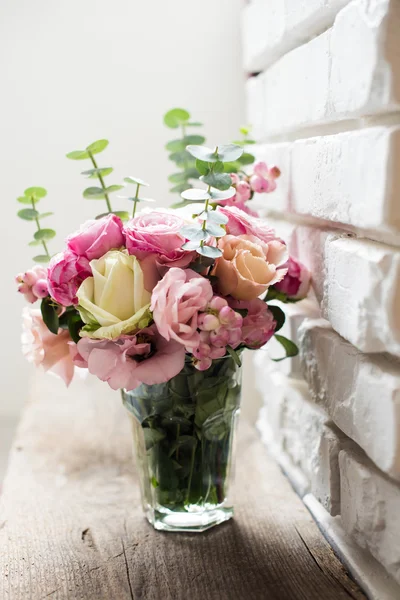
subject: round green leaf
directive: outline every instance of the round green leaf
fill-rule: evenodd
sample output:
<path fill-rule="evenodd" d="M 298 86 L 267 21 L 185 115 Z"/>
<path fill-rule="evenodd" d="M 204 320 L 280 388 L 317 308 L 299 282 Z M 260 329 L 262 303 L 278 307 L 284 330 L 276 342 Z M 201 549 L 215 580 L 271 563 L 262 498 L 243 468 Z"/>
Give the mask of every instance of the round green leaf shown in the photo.
<path fill-rule="evenodd" d="M 207 222 L 208 220 L 207 226 L 210 221 L 217 224 L 224 224 L 228 223 L 228 217 L 222 213 L 218 211 L 214 210 L 212 210 L 205 213 L 203 213 L 200 218 L 204 218 L 203 215 L 206 214 L 207 216 Z"/>
<path fill-rule="evenodd" d="M 28 245 L 32 247 L 41 245 L 42 244 L 41 240 L 34 240 L 30 242 L 29 243 Z"/>
<path fill-rule="evenodd" d="M 213 221 L 208 221 L 207 223 L 206 230 L 209 235 L 215 237 L 219 238 L 225 236 L 226 234 L 226 230 L 218 224 L 211 222 Z"/>
<path fill-rule="evenodd" d="M 126 211 L 115 211 L 112 213 L 119 217 L 122 221 L 127 221 L 131 218 L 130 214 Z"/>
<path fill-rule="evenodd" d="M 235 195 L 236 191 L 235 188 L 231 187 L 224 191 L 215 190 L 215 189 L 210 190 L 210 195 L 212 200 L 216 202 L 217 202 L 231 198 Z"/>
<path fill-rule="evenodd" d="M 73 160 L 81 160 L 89 158 L 89 153 L 85 150 L 81 150 L 77 151 L 73 151 L 67 154 L 66 155 L 67 158 Z"/>
<path fill-rule="evenodd" d="M 149 187 L 150 184 L 139 178 L 131 176 L 128 176 L 124 178 L 124 181 L 129 184 L 135 184 L 137 185 Z"/>
<path fill-rule="evenodd" d="M 205 230 L 202 229 L 201 226 L 189 225 L 184 227 L 180 231 L 181 235 L 187 239 L 193 241 L 200 241 L 206 239 L 208 236 Z"/>
<path fill-rule="evenodd" d="M 197 241 L 189 241 L 182 245 L 182 249 L 190 251 L 197 250 L 200 246 L 199 242 Z"/>
<path fill-rule="evenodd" d="M 183 170 L 182 172 L 171 174 L 168 178 L 168 180 L 172 183 L 182 183 L 186 182 L 188 178 Z"/>
<path fill-rule="evenodd" d="M 190 114 L 185 110 L 181 108 L 174 108 L 167 112 L 164 116 L 164 123 L 167 127 L 176 129 L 181 125 L 186 123 L 190 119 Z"/>
<path fill-rule="evenodd" d="M 249 153 L 243 153 L 237 160 L 242 166 L 247 165 L 254 163 L 255 159 L 254 155 L 253 155 Z"/>
<path fill-rule="evenodd" d="M 167 143 L 165 147 L 168 151 L 173 152 L 180 152 L 184 150 L 185 150 L 187 144 L 185 143 L 183 139 L 176 139 L 178 140 L 173 140 Z"/>
<path fill-rule="evenodd" d="M 23 209 L 19 211 L 18 211 L 17 215 L 21 218 L 25 220 L 34 220 L 38 217 L 39 213 L 34 209 L 30 208 L 28 209 Z"/>
<path fill-rule="evenodd" d="M 185 191 L 189 189 L 190 189 L 191 185 L 186 182 L 182 182 L 182 183 L 176 185 L 169 189 L 171 190 L 168 190 L 172 193 L 178 193 L 180 194 Z"/>
<path fill-rule="evenodd" d="M 235 162 L 231 162 L 223 163 L 224 165 L 224 172 L 229 173 L 236 173 L 241 169 L 241 165 L 236 160 Z"/>
<path fill-rule="evenodd" d="M 100 177 L 98 176 L 104 177 L 112 173 L 114 168 L 110 167 L 104 167 L 102 168 L 95 168 L 84 171 L 80 174 L 87 176 L 89 178 L 95 178 Z"/>
<path fill-rule="evenodd" d="M 223 145 L 218 147 L 218 159 L 223 162 L 232 162 L 237 160 L 241 157 L 243 153 L 243 149 L 239 146 L 232 144 L 227 145 Z"/>
<path fill-rule="evenodd" d="M 101 187 L 89 187 L 84 190 L 83 195 L 85 198 L 90 199 L 103 199 L 105 198 L 104 191 Z"/>
<path fill-rule="evenodd" d="M 34 236 L 35 240 L 49 240 L 55 237 L 56 236 L 56 232 L 54 230 L 50 229 L 42 229 L 36 232 L 35 232 Z"/>
<path fill-rule="evenodd" d="M 205 190 L 196 188 L 191 188 L 181 193 L 181 197 L 187 200 L 194 202 L 204 201 L 211 198 L 210 194 Z"/>
<path fill-rule="evenodd" d="M 204 162 L 216 162 L 219 160 L 217 155 L 214 149 L 209 148 L 205 146 L 197 145 L 188 145 L 186 148 L 187 152 L 192 156 L 197 159 Z"/>
<path fill-rule="evenodd" d="M 198 159 L 196 159 L 196 170 L 202 175 L 207 175 L 210 171 L 209 163 Z"/>
<path fill-rule="evenodd" d="M 101 139 L 94 142 L 88 146 L 87 145 L 86 151 L 91 154 L 97 154 L 101 152 L 108 146 L 109 142 L 109 141 L 105 139 Z"/>
<path fill-rule="evenodd" d="M 207 175 L 200 176 L 200 178 L 203 182 L 219 190 L 224 191 L 230 188 L 232 183 L 231 176 L 227 173 L 219 173 L 211 172 Z"/>
<path fill-rule="evenodd" d="M 188 135 L 184 137 L 182 141 L 185 143 L 185 148 L 186 146 L 187 145 L 200 145 L 204 144 L 205 140 L 205 137 L 198 135 L 192 134 L 194 135 Z"/>
<path fill-rule="evenodd" d="M 34 257 L 33 256 L 33 260 L 38 263 L 48 263 L 50 259 L 49 258 L 47 255 L 38 255 Z"/>
<path fill-rule="evenodd" d="M 188 166 L 188 165 L 192 160 L 192 159 L 189 153 L 185 150 L 178 152 L 174 152 L 169 155 L 169 159 L 174 162 L 179 166 Z"/>
<path fill-rule="evenodd" d="M 106 187 L 105 191 L 108 195 L 108 193 L 112 193 L 120 190 L 124 188 L 126 186 L 122 185 L 113 185 Z"/>
<path fill-rule="evenodd" d="M 231 142 L 234 143 L 232 144 L 243 146 L 252 145 L 258 143 L 254 140 L 250 139 L 245 139 Z"/>
<path fill-rule="evenodd" d="M 59 319 L 56 308 L 50 298 L 44 298 L 41 303 L 41 311 L 43 320 L 46 325 L 50 331 L 54 334 L 58 334 L 59 324 Z M 36 261 L 39 262 L 45 262 L 43 261 Z"/>
<path fill-rule="evenodd" d="M 220 161 L 217 161 L 214 165 L 213 172 L 216 173 L 223 173 L 224 171 L 224 163 Z"/>
<path fill-rule="evenodd" d="M 24 195 L 28 197 L 34 196 L 37 199 L 45 197 L 47 195 L 47 191 L 45 188 L 41 187 L 29 187 L 31 188 L 27 188 L 24 192 Z"/>
<path fill-rule="evenodd" d="M 200 254 L 209 258 L 218 258 L 222 255 L 222 251 L 219 249 L 214 247 L 208 246 L 204 246 L 197 248 L 196 252 L 197 251 Z"/>
<path fill-rule="evenodd" d="M 47 212 L 39 214 L 38 218 L 41 219 L 46 218 L 46 217 L 54 215 L 54 213 L 52 212 Z"/>
<path fill-rule="evenodd" d="M 242 133 L 242 135 L 246 136 L 250 133 L 251 127 L 252 126 L 241 126 L 239 129 L 240 133 Z"/>
<path fill-rule="evenodd" d="M 21 196 L 17 198 L 17 200 L 18 202 L 26 205 L 32 205 L 32 201 L 34 205 L 35 204 L 40 200 L 37 198 L 30 198 L 26 196 Z"/>

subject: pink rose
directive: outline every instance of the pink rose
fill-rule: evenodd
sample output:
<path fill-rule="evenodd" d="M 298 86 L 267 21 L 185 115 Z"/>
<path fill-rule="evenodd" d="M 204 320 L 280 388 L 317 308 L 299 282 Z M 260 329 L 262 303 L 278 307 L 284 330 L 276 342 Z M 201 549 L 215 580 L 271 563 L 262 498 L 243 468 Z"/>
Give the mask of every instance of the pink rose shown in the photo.
<path fill-rule="evenodd" d="M 231 295 L 238 300 L 251 300 L 258 297 L 272 285 L 283 279 L 286 270 L 277 268 L 286 261 L 287 253 L 285 244 L 274 239 L 266 243 L 251 235 L 226 235 L 219 240 L 218 246 L 223 252 L 223 256 L 217 259 L 211 273 L 218 278 L 218 289 L 223 296 Z"/>
<path fill-rule="evenodd" d="M 60 329 L 57 335 L 50 332 L 44 323 L 41 315 L 41 311 L 36 309 L 30 309 L 27 307 L 23 309 L 23 319 L 22 350 L 25 357 L 36 366 L 42 366 L 45 371 L 49 371 L 61 377 L 68 386 L 72 380 L 74 372 L 74 365 L 70 353 L 69 345 L 72 341 L 67 330 Z"/>
<path fill-rule="evenodd" d="M 67 245 L 70 250 L 78 256 L 85 256 L 89 261 L 100 258 L 111 249 L 118 249 L 125 244 L 125 239 L 123 233 L 123 225 L 121 219 L 115 215 L 111 214 L 97 220 L 90 220 L 85 222 L 78 231 L 67 238 Z"/>
<path fill-rule="evenodd" d="M 229 219 L 226 227 L 228 233 L 234 236 L 243 235 L 252 235 L 267 243 L 277 238 L 274 230 L 268 226 L 268 224 L 266 220 L 248 214 L 233 205 L 232 207 L 219 207 L 217 210 L 223 213 Z"/>
<path fill-rule="evenodd" d="M 55 301 L 64 306 L 68 306 L 79 303 L 75 293 L 83 281 L 88 277 L 92 275 L 88 259 L 83 256 L 78 256 L 68 249 L 63 252 L 56 255 L 51 259 L 48 270 L 48 277 L 49 293 Z"/>
<path fill-rule="evenodd" d="M 242 343 L 252 349 L 258 349 L 268 342 L 274 334 L 276 325 L 273 315 L 264 301 L 258 298 L 250 301 L 231 301 L 230 306 L 235 309 L 247 309 L 248 313 L 243 319 L 242 330 Z"/>
<path fill-rule="evenodd" d="M 185 224 L 184 220 L 178 215 L 170 211 L 161 209 L 143 213 L 134 218 L 125 226 L 126 244 L 129 254 L 135 255 L 147 267 L 152 267 L 145 281 L 146 290 L 151 291 L 162 276 L 166 273 L 167 269 L 173 267 L 186 268 L 195 257 L 195 253 L 182 250 L 181 246 L 185 243 L 186 239 L 181 235 L 180 231 Z"/>
<path fill-rule="evenodd" d="M 143 383 L 149 385 L 164 383 L 172 378 L 183 369 L 185 357 L 185 351 L 182 345 L 172 340 L 168 342 L 158 333 L 154 325 L 140 331 L 134 336 L 123 335 L 115 340 L 96 340 L 88 338 L 82 338 L 77 345 L 79 353 L 75 358 L 76 363 L 81 366 L 87 364 L 90 373 L 107 382 L 113 390 L 122 389 L 131 390 Z"/>
<path fill-rule="evenodd" d="M 15 279 L 18 286 L 18 292 L 22 293 L 28 302 L 33 303 L 42 298 L 48 296 L 47 269 L 39 265 L 35 265 L 33 268 L 23 273 L 18 274 Z"/>
<path fill-rule="evenodd" d="M 187 347 L 196 347 L 199 341 L 198 324 L 198 312 L 204 310 L 213 296 L 213 291 L 209 280 L 202 277 L 190 269 L 185 270 L 177 268 L 171 268 L 153 290 L 151 304 L 154 321 L 161 335 L 168 340 L 173 339 Z"/>
<path fill-rule="evenodd" d="M 274 286 L 277 290 L 286 294 L 288 298 L 295 300 L 299 300 L 306 297 L 310 287 L 310 272 L 302 263 L 291 257 L 283 267 L 287 268 L 287 273 L 283 279 Z"/>

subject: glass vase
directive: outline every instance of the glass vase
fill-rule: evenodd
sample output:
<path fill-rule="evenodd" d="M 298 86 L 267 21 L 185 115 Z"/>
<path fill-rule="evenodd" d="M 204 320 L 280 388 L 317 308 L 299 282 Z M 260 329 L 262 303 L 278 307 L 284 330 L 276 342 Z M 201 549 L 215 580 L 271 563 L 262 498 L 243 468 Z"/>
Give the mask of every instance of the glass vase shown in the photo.
<path fill-rule="evenodd" d="M 209 369 L 201 372 L 195 369 L 189 359 L 179 374 L 166 383 L 154 385 L 142 385 L 131 391 L 122 390 L 123 402 L 129 413 L 132 426 L 134 449 L 140 482 L 143 509 L 148 520 L 158 530 L 200 532 L 229 519 L 234 515 L 230 495 L 233 473 L 235 428 L 239 412 L 241 392 L 241 369 L 229 355 L 214 361 Z"/>

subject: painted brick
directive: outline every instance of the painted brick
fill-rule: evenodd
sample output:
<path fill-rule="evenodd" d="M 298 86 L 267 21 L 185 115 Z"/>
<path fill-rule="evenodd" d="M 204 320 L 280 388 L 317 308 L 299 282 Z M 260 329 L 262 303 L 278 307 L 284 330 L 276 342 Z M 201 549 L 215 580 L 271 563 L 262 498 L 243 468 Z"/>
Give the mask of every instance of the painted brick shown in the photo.
<path fill-rule="evenodd" d="M 397 59 L 400 51 L 400 37 L 398 33 L 400 25 L 400 5 L 397 0 L 377 0 L 373 2 L 354 0 L 339 12 L 332 28 L 285 55 L 268 69 L 258 76 L 264 85 L 263 138 L 303 128 L 307 126 L 396 111 L 400 109 L 400 63 Z M 248 96 L 252 95 L 252 89 L 248 89 Z"/>
<path fill-rule="evenodd" d="M 339 429 L 361 446 L 377 466 L 395 479 L 400 480 L 400 361 L 384 356 L 363 354 L 337 334 L 325 320 L 306 321 L 302 323 L 300 335 L 301 358 L 304 377 L 308 383 L 312 399 L 325 409 Z"/>
<path fill-rule="evenodd" d="M 400 522 L 399 518 L 400 500 L 400 487 L 386 478 L 360 453 L 344 450 L 339 453 L 339 459 L 341 478 L 341 518 L 345 529 L 356 541 L 361 547 L 366 548 L 383 565 L 396 581 L 400 583 Z"/>
<path fill-rule="evenodd" d="M 244 62 L 245 69 L 249 72 L 261 71 L 298 45 L 305 42 L 325 29 L 332 25 L 335 16 L 340 9 L 347 4 L 350 0 L 268 0 L 255 0 L 244 9 L 243 22 L 243 40 Z"/>

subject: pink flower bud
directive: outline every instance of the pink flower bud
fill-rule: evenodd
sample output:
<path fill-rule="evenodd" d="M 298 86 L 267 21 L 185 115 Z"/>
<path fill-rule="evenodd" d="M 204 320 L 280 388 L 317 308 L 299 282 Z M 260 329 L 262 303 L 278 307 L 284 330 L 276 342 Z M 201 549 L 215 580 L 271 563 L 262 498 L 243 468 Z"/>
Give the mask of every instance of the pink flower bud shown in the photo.
<path fill-rule="evenodd" d="M 268 179 L 270 172 L 266 163 L 262 161 L 259 161 L 254 164 L 253 172 L 256 175 L 264 179 Z"/>
<path fill-rule="evenodd" d="M 237 327 L 241 327 L 242 318 L 240 314 L 235 312 L 233 309 L 227 306 L 220 310 L 219 317 L 221 324 L 225 325 L 229 325 L 230 327 L 234 327 L 238 323 Z"/>
<path fill-rule="evenodd" d="M 253 175 L 250 180 L 251 187 L 254 192 L 259 193 L 266 193 L 270 191 L 270 182 L 266 179 L 262 178 L 262 177 L 257 175 Z"/>
<path fill-rule="evenodd" d="M 276 166 L 274 166 L 269 169 L 270 176 L 275 179 L 279 177 L 280 177 L 281 173 L 280 169 Z"/>
<path fill-rule="evenodd" d="M 204 343 L 200 343 L 199 346 L 193 349 L 192 352 L 195 357 L 201 360 L 208 357 L 209 356 L 211 351 L 211 347 L 208 344 Z"/>
<path fill-rule="evenodd" d="M 245 201 L 250 199 L 251 195 L 251 188 L 248 182 L 244 181 L 240 181 L 236 186 L 236 199 L 239 201 Z"/>
<path fill-rule="evenodd" d="M 43 298 L 47 296 L 49 292 L 48 291 L 48 287 L 47 280 L 43 279 L 40 279 L 33 285 L 32 290 L 33 294 L 38 298 Z"/>
<path fill-rule="evenodd" d="M 19 284 L 23 282 L 23 273 L 19 273 L 19 274 L 15 276 L 15 281 L 18 285 Z"/>
<path fill-rule="evenodd" d="M 204 313 L 203 313 L 199 315 L 198 322 L 198 326 L 201 330 L 210 331 L 217 329 L 220 325 L 219 319 L 215 315 Z"/>
<path fill-rule="evenodd" d="M 220 348 L 214 347 L 212 347 L 209 357 L 212 359 L 216 359 L 221 358 L 226 355 L 226 350 L 225 346 Z"/>
<path fill-rule="evenodd" d="M 194 363 L 195 368 L 200 371 L 204 371 L 208 369 L 211 365 L 212 363 L 212 359 L 210 358 L 204 358 Z"/>
<path fill-rule="evenodd" d="M 208 306 L 210 309 L 215 310 L 219 312 L 223 307 L 228 306 L 228 305 L 227 301 L 223 298 L 218 296 L 214 296 L 210 302 Z"/>
<path fill-rule="evenodd" d="M 237 329 L 233 329 L 229 330 L 229 337 L 228 341 L 229 345 L 233 348 L 235 348 L 240 344 L 242 337 L 242 332 L 241 328 L 235 328 Z"/>
<path fill-rule="evenodd" d="M 24 282 L 25 283 L 20 283 L 18 286 L 18 292 L 25 294 L 29 293 L 31 289 L 29 285 L 28 284 Z"/>
<path fill-rule="evenodd" d="M 291 257 L 290 257 L 286 264 L 281 266 L 287 268 L 287 272 L 284 278 L 274 286 L 277 290 L 286 294 L 289 298 L 297 300 L 304 299 L 309 290 L 310 284 L 310 273 L 306 267 L 303 264 Z"/>
<path fill-rule="evenodd" d="M 38 274 L 39 276 L 41 275 L 36 272 L 37 271 L 33 269 L 26 271 L 23 275 L 23 281 L 27 284 L 32 287 L 36 282 L 38 279 Z"/>

